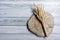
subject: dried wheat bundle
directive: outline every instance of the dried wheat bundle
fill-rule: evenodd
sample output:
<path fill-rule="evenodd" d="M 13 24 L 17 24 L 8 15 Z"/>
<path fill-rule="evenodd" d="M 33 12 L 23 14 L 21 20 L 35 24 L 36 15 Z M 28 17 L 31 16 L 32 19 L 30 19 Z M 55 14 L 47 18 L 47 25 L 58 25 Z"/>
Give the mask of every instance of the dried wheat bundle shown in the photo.
<path fill-rule="evenodd" d="M 53 16 L 49 13 L 44 11 L 43 7 L 38 5 L 34 5 L 35 8 L 33 10 L 33 14 L 28 21 L 28 29 L 33 33 L 39 36 L 47 37 L 52 31 L 54 24 L 54 20 Z"/>

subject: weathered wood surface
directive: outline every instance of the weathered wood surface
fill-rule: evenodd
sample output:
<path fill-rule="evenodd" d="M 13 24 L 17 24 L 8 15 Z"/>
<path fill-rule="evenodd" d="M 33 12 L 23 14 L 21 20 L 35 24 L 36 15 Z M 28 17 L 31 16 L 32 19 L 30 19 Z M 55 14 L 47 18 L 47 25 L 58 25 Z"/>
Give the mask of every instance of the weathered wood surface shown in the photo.
<path fill-rule="evenodd" d="M 59 2 L 55 3 L 55 2 L 52 2 L 52 3 L 47 3 L 43 5 L 45 6 L 46 11 L 50 12 L 54 16 L 54 21 L 55 21 L 54 28 L 52 34 L 49 37 L 43 38 L 42 37 L 38 37 L 34 35 L 27 30 L 27 26 L 26 26 L 27 21 L 32 14 L 32 12 L 31 12 L 31 7 L 33 7 L 33 2 L 30 2 L 30 3 L 26 2 L 26 4 L 21 2 L 22 4 L 20 4 L 18 2 L 16 3 L 16 2 L 12 2 L 12 3 L 11 2 L 6 2 L 5 3 L 0 1 L 0 40 L 60 40 L 60 3 Z M 27 3 L 28 3 L 28 4 Z"/>

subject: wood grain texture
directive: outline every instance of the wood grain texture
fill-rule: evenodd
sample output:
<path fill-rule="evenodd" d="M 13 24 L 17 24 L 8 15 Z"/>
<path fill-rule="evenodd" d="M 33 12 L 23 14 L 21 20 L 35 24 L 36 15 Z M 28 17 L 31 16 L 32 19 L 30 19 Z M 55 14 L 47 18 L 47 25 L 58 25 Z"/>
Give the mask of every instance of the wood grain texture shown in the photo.
<path fill-rule="evenodd" d="M 0 26 L 0 33 L 31 33 L 27 30 L 27 26 Z M 60 33 L 60 27 L 58 26 L 54 26 L 53 32 L 51 33 Z"/>
<path fill-rule="evenodd" d="M 57 3 L 53 2 L 51 3 L 49 2 L 50 3 L 46 2 L 46 4 L 44 4 L 44 6 L 46 11 L 50 12 L 54 16 L 54 22 L 55 22 L 53 31 L 49 37 L 43 38 L 43 37 L 38 37 L 36 36 L 27 30 L 27 26 L 26 26 L 27 21 L 32 14 L 32 12 L 31 12 L 31 7 L 33 7 L 33 2 L 30 1 L 30 2 L 26 2 L 25 4 L 24 2 L 8 2 L 7 0 L 5 1 L 3 0 L 4 1 L 0 0 L 0 40 L 60 40 L 60 3 L 59 2 L 56 2 Z M 35 3 L 40 3 L 40 2 L 37 2 L 35 1 Z M 44 3 L 44 2 L 43 3 Z"/>

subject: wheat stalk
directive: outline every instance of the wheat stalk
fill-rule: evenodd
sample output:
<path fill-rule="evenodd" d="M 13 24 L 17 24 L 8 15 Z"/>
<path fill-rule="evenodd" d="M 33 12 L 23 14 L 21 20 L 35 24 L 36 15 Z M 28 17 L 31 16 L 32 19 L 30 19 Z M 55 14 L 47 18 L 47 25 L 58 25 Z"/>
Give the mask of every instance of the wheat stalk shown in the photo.
<path fill-rule="evenodd" d="M 33 5 L 35 6 L 35 10 L 34 13 L 37 17 L 39 22 L 41 22 L 42 28 L 45 36 L 47 36 L 46 31 L 44 27 L 44 18 L 45 20 L 44 15 L 44 11 L 42 7 L 42 6 Z"/>

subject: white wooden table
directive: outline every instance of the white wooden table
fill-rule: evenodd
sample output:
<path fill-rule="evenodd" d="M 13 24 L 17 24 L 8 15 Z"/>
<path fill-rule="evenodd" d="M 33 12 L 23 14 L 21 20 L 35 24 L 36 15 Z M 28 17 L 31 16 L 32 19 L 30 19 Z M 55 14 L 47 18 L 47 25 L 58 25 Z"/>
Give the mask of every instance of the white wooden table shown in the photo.
<path fill-rule="evenodd" d="M 0 40 L 60 40 L 60 3 L 58 2 L 42 2 L 36 1 L 30 2 L 32 1 L 25 1 L 27 2 L 21 1 L 16 2 L 12 1 L 14 2 L 6 1 L 2 1 L 0 0 Z M 46 37 L 47 38 L 39 37 L 35 36 L 35 35 L 28 31 L 27 26 L 26 25 L 27 21 L 32 14 L 31 9 L 33 7 L 33 3 L 37 3 L 38 4 L 42 3 L 44 5 L 45 11 L 47 11 L 53 15 L 54 16 L 54 20 L 55 22 L 53 31 L 50 36 Z"/>

